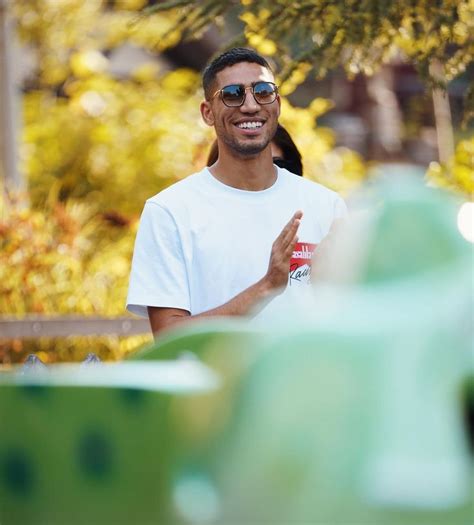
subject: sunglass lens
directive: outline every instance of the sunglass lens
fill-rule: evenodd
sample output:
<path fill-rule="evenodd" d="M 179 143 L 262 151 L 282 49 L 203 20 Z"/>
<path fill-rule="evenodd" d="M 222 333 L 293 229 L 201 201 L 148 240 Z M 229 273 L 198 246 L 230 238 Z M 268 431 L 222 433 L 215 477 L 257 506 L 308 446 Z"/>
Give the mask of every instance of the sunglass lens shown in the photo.
<path fill-rule="evenodd" d="M 242 85 L 235 84 L 237 85 L 233 85 L 225 86 L 222 90 L 222 99 L 225 104 L 229 106 L 238 106 L 242 104 L 243 99 L 245 95 L 245 91 Z"/>
<path fill-rule="evenodd" d="M 270 103 L 274 101 L 276 96 L 276 87 L 274 84 L 267 82 L 259 82 L 254 85 L 253 90 L 255 98 L 257 102 L 262 104 L 266 104 Z"/>

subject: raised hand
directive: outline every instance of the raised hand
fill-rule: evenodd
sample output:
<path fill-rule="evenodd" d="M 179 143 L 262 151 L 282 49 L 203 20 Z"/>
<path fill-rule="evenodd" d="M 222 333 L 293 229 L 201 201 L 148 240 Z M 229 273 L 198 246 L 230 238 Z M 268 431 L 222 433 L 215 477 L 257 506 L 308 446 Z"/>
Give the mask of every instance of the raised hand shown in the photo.
<path fill-rule="evenodd" d="M 277 289 L 286 286 L 288 280 L 290 260 L 296 243 L 298 240 L 297 233 L 303 214 L 301 211 L 297 211 L 283 229 L 273 243 L 271 253 L 270 260 L 267 272 L 264 278 L 270 289 Z"/>

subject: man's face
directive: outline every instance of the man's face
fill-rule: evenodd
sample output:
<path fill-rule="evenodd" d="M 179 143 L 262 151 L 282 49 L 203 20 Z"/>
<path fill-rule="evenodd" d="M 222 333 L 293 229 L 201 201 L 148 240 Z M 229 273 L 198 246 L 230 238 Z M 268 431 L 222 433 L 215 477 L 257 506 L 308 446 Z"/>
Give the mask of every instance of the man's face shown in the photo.
<path fill-rule="evenodd" d="M 271 141 L 276 131 L 280 109 L 280 101 L 279 96 L 273 103 L 261 105 L 257 103 L 250 89 L 247 89 L 243 105 L 239 107 L 227 107 L 217 94 L 212 100 L 204 101 L 201 105 L 201 112 L 204 119 L 207 124 L 215 127 L 218 140 L 239 156 L 253 156 L 264 150 Z M 265 81 L 274 82 L 274 77 L 268 69 L 256 63 L 242 62 L 226 68 L 218 73 L 212 90 L 212 94 L 225 86 L 233 84 L 241 84 L 247 87 L 254 85 L 257 81 Z"/>

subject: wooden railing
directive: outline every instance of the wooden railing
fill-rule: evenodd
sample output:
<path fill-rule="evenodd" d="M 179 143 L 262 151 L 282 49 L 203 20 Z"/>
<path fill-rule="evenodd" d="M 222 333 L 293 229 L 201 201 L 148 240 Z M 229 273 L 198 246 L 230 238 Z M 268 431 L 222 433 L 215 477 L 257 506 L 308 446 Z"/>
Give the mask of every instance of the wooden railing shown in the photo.
<path fill-rule="evenodd" d="M 52 337 L 116 335 L 127 336 L 151 333 L 148 319 L 139 319 L 126 316 L 120 317 L 80 316 L 50 316 L 28 315 L 21 318 L 6 316 L 0 317 L 0 339 L 19 339 L 45 337 Z"/>

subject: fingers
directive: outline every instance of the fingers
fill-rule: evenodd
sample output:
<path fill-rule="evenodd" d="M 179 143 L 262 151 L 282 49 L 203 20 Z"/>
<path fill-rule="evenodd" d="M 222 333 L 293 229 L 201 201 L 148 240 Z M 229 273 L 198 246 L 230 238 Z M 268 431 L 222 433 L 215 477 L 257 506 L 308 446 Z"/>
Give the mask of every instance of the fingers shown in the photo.
<path fill-rule="evenodd" d="M 282 256 L 282 260 L 289 264 L 289 262 L 295 249 L 295 246 L 298 241 L 298 237 L 295 235 L 288 244 L 284 247 L 283 247 L 281 252 Z"/>
<path fill-rule="evenodd" d="M 272 288 L 277 288 L 285 286 L 288 280 L 289 265 L 296 243 L 298 240 L 297 232 L 303 215 L 301 211 L 297 211 L 283 229 L 273 244 L 266 278 Z"/>
<path fill-rule="evenodd" d="M 293 245 L 296 241 L 292 242 L 295 237 L 300 224 L 303 214 L 299 209 L 293 216 L 290 220 L 285 226 L 275 241 L 282 244 L 282 248 L 285 249 L 289 244 Z"/>
<path fill-rule="evenodd" d="M 274 243 L 273 247 L 276 254 L 280 253 L 280 256 L 285 263 L 291 259 L 295 246 L 298 241 L 298 237 L 297 233 L 302 217 L 302 211 L 297 211 L 284 228 Z"/>

